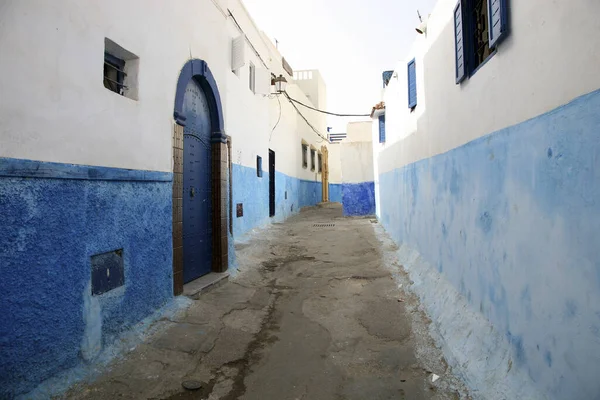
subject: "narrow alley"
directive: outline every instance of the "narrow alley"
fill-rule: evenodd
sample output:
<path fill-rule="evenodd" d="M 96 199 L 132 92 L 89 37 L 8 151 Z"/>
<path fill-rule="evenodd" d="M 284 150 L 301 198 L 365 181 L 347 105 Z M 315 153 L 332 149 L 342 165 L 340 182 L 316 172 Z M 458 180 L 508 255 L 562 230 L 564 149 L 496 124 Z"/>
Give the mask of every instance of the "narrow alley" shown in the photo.
<path fill-rule="evenodd" d="M 127 398 L 180 399 L 448 399 L 468 398 L 463 387 L 451 374 L 441 354 L 427 332 L 429 321 L 419 310 L 416 298 L 404 291 L 408 279 L 396 265 L 394 274 L 382 261 L 382 245 L 375 232 L 376 221 L 368 218 L 343 218 L 340 204 L 306 210 L 282 223 L 254 233 L 248 241 L 237 245 L 239 272 L 227 282 L 199 295 L 187 309 L 174 317 L 158 321 L 157 333 L 112 365 L 91 385 L 79 384 L 65 396 L 69 399 L 104 399 Z M 187 391 L 181 386 L 186 380 L 202 384 L 198 390 Z"/>

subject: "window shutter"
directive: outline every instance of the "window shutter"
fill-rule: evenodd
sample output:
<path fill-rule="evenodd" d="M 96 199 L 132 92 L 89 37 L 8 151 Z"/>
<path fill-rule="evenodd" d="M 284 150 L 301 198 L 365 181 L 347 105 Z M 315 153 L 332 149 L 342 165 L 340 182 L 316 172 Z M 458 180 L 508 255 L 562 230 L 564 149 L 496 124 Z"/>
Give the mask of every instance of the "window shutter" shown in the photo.
<path fill-rule="evenodd" d="M 464 29 L 462 10 L 462 0 L 460 0 L 454 10 L 455 44 L 455 56 L 456 78 L 456 83 L 459 84 L 465 79 L 466 75 L 466 62 L 465 58 L 464 33 Z"/>
<path fill-rule="evenodd" d="M 408 69 L 407 73 L 408 77 L 408 108 L 414 108 L 417 104 L 417 95 L 416 72 L 416 68 L 415 61 L 414 59 L 408 63 Z"/>
<path fill-rule="evenodd" d="M 244 35 L 240 35 L 232 40 L 232 60 L 231 67 L 233 71 L 237 70 L 245 65 L 245 50 L 246 44 Z"/>
<path fill-rule="evenodd" d="M 385 114 L 379 116 L 379 143 L 385 143 L 386 139 L 385 134 Z"/>
<path fill-rule="evenodd" d="M 507 2 L 506 0 L 488 0 L 488 23 L 489 45 L 490 49 L 494 48 L 506 36 L 507 30 L 507 21 L 508 17 Z"/>
<path fill-rule="evenodd" d="M 271 90 L 271 75 L 268 70 L 263 68 L 257 67 L 256 70 L 256 80 L 255 84 L 256 88 L 256 94 L 266 95 L 270 94 Z"/>

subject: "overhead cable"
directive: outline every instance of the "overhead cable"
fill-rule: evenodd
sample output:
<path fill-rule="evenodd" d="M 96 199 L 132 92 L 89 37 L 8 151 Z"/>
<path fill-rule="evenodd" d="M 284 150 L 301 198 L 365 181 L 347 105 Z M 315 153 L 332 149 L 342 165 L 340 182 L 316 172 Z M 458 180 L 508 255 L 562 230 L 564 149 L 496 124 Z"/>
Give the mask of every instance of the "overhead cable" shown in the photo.
<path fill-rule="evenodd" d="M 330 112 L 318 109 L 292 98 L 286 93 L 287 96 L 290 101 L 297 103 L 305 107 L 318 112 L 329 115 L 341 117 L 370 117 L 370 114 L 343 114 Z"/>
<path fill-rule="evenodd" d="M 328 141 L 328 139 L 319 132 L 308 120 L 301 112 L 298 108 L 294 103 L 292 98 L 284 91 L 283 93 L 290 103 L 295 109 L 296 111 L 306 123 L 318 136 L 324 140 Z"/>

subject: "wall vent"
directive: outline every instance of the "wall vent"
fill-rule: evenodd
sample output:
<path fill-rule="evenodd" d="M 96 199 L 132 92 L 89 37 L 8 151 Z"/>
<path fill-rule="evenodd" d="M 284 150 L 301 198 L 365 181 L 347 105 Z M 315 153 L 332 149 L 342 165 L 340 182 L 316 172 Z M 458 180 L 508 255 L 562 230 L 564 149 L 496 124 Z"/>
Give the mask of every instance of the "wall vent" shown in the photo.
<path fill-rule="evenodd" d="M 123 249 L 119 249 L 114 251 L 95 255 L 91 257 L 91 269 L 92 291 L 92 295 L 100 295 L 116 288 L 124 285 L 124 274 Z"/>

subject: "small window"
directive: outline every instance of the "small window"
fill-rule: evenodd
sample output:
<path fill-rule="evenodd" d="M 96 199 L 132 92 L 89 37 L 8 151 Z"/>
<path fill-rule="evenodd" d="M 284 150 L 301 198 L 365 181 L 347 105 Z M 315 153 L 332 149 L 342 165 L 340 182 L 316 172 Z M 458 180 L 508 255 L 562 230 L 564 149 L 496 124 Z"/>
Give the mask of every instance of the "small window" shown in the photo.
<path fill-rule="evenodd" d="M 318 156 L 318 173 L 321 173 L 322 171 L 322 155 L 319 151 Z"/>
<path fill-rule="evenodd" d="M 262 163 L 262 157 L 258 156 L 257 157 L 257 162 L 256 166 L 257 170 L 257 175 L 258 177 L 262 177 L 263 176 Z"/>
<path fill-rule="evenodd" d="M 302 146 L 302 166 L 303 168 L 307 168 L 308 166 L 308 145 L 303 143 Z"/>
<path fill-rule="evenodd" d="M 508 35 L 508 15 L 507 0 L 460 0 L 454 10 L 456 83 L 460 83 L 468 76 L 473 75 L 488 59 L 494 55 L 496 46 Z"/>
<path fill-rule="evenodd" d="M 105 46 L 103 68 L 103 86 L 107 89 L 122 96 L 137 100 L 138 96 L 137 79 L 138 75 L 139 59 L 136 55 L 126 50 L 109 39 L 105 37 Z"/>
<path fill-rule="evenodd" d="M 385 132 L 385 114 L 378 116 L 379 122 L 379 143 L 385 143 L 386 139 Z"/>
<path fill-rule="evenodd" d="M 472 8 L 467 17 L 471 19 L 471 37 L 473 50 L 472 59 L 472 66 L 473 70 L 479 67 L 491 54 L 489 43 L 488 28 L 488 0 L 476 0 L 471 4 Z"/>
<path fill-rule="evenodd" d="M 125 87 L 124 84 L 125 73 L 124 71 L 125 61 L 105 52 L 104 57 L 104 87 L 123 96 Z"/>
<path fill-rule="evenodd" d="M 311 171 L 315 171 L 316 167 L 316 151 L 315 149 L 311 149 Z"/>
<path fill-rule="evenodd" d="M 407 67 L 408 85 L 408 108 L 414 109 L 417 105 L 417 93 L 416 74 L 416 70 L 415 59 L 409 62 Z"/>
<path fill-rule="evenodd" d="M 256 77 L 256 69 L 253 63 L 250 62 L 249 65 L 249 86 L 250 90 L 254 93 L 256 93 L 255 87 Z"/>

